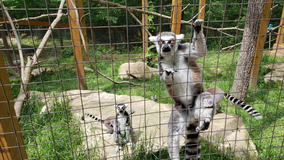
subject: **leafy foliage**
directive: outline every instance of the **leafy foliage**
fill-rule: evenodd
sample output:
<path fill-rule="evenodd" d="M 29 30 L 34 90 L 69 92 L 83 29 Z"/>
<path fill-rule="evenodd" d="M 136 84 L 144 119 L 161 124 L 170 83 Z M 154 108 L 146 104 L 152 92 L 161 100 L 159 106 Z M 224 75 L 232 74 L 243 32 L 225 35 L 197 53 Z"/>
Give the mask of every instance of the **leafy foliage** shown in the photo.
<path fill-rule="evenodd" d="M 70 48 L 66 48 L 62 50 L 61 49 L 61 53 L 63 57 L 64 58 L 69 58 L 73 56 L 73 49 L 71 46 Z"/>

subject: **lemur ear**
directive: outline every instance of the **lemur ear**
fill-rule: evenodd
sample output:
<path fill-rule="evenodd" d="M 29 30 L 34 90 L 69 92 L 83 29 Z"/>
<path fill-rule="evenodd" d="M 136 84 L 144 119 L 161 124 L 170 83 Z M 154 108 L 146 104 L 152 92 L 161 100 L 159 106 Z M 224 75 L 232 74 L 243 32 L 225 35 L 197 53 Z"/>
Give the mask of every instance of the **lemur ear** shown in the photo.
<path fill-rule="evenodd" d="M 115 109 L 117 106 L 118 105 L 114 105 Z"/>
<path fill-rule="evenodd" d="M 178 34 L 180 35 L 176 35 L 176 40 L 181 41 L 183 38 L 184 40 L 184 34 Z"/>
<path fill-rule="evenodd" d="M 127 105 L 129 104 L 125 104 L 125 107 L 129 106 Z"/>
<path fill-rule="evenodd" d="M 150 41 L 154 43 L 158 42 L 157 41 L 157 37 L 156 36 L 152 36 L 148 38 L 149 40 Z"/>

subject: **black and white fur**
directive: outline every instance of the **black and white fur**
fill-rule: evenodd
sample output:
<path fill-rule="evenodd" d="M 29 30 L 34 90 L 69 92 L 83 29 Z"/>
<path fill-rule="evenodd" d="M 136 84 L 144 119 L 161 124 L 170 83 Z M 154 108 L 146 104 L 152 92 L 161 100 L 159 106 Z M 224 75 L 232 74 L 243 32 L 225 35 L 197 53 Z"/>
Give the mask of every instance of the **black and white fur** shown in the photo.
<path fill-rule="evenodd" d="M 212 94 L 214 98 L 214 100 L 217 106 L 220 110 L 221 106 L 218 103 L 224 98 L 225 98 L 236 104 L 246 111 L 248 113 L 253 117 L 257 119 L 262 119 L 262 115 L 256 110 L 252 107 L 244 102 L 232 96 L 227 93 L 223 92 L 220 88 L 216 87 L 213 87 L 206 90 L 206 92 L 208 92 Z"/>
<path fill-rule="evenodd" d="M 199 131 L 208 128 L 209 122 L 213 117 L 206 119 L 206 114 L 201 113 L 194 116 L 197 107 L 205 108 L 207 107 L 196 104 L 196 98 L 205 91 L 202 80 L 202 78 L 199 67 L 197 66 L 196 59 L 206 56 L 206 44 L 204 34 L 201 32 L 203 20 L 198 19 L 193 23 L 194 31 L 191 45 L 188 43 L 181 44 L 180 41 L 184 38 L 184 34 L 176 35 L 170 32 L 163 32 L 156 36 L 149 37 L 149 40 L 156 45 L 156 49 L 159 54 L 159 64 L 160 80 L 165 82 L 168 93 L 175 102 L 175 106 L 172 111 L 168 125 L 168 137 L 167 141 L 168 151 L 171 159 L 180 159 L 179 154 L 179 144 L 180 138 L 184 133 L 184 129 L 186 136 L 185 155 L 185 159 L 200 159 Z M 213 110 L 209 111 L 215 114 L 216 103 L 220 98 L 211 93 L 214 98 L 214 103 Z M 201 120 L 206 120 L 206 127 L 198 122 Z"/>
<path fill-rule="evenodd" d="M 127 144 L 132 146 L 132 149 L 135 145 L 132 140 L 134 132 L 130 124 L 130 117 L 128 113 L 126 111 L 126 106 L 127 108 L 128 104 L 118 104 L 113 106 L 117 107 L 116 108 L 117 112 L 115 120 L 116 120 L 113 126 L 114 131 L 113 132 L 113 139 L 116 144 L 117 142 L 117 146 L 115 150 L 116 153 L 120 151 L 118 150 L 122 150 L 122 145 Z"/>
<path fill-rule="evenodd" d="M 168 137 L 167 141 L 168 151 L 171 159 L 180 160 L 179 152 L 180 146 L 179 144 L 180 138 L 184 133 L 185 129 L 186 134 L 185 159 L 200 159 L 199 133 L 195 130 L 199 125 L 199 121 L 193 116 L 195 109 L 194 109 L 196 97 L 204 91 L 200 70 L 197 65 L 196 60 L 206 55 L 206 44 L 204 34 L 201 32 L 203 20 L 199 19 L 194 22 L 194 31 L 192 40 L 192 44 L 188 43 L 181 44 L 180 41 L 184 38 L 184 34 L 176 35 L 170 32 L 163 32 L 156 36 L 149 37 L 149 40 L 156 44 L 156 49 L 159 54 L 159 64 L 160 80 L 165 82 L 168 93 L 175 102 L 175 106 L 171 113 L 168 125 Z"/>
<path fill-rule="evenodd" d="M 198 132 L 202 130 L 207 130 L 211 121 L 216 113 L 216 105 L 214 101 L 214 98 L 211 93 L 207 92 L 204 92 L 200 94 L 199 95 L 196 99 L 196 104 L 194 108 L 195 109 L 194 114 L 195 119 L 199 121 L 199 125 L 200 126 L 196 127 L 196 131 Z"/>
<path fill-rule="evenodd" d="M 81 120 L 85 120 L 85 116 L 88 117 L 89 117 L 96 121 L 104 124 L 107 129 L 106 133 L 110 135 L 113 134 L 114 128 L 113 130 L 113 126 L 115 122 L 116 116 L 111 116 L 104 120 L 102 120 L 99 118 L 88 113 L 85 113 L 81 115 Z M 126 112 L 130 115 L 135 113 L 135 111 L 134 110 L 130 110 Z"/>

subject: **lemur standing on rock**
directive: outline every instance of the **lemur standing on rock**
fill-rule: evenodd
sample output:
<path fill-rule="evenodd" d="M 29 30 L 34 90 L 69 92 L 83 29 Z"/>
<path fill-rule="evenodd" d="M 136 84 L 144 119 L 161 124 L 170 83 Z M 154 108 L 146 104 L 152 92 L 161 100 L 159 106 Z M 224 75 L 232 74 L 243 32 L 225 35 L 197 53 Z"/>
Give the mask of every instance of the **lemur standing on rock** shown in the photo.
<path fill-rule="evenodd" d="M 133 136 L 135 133 L 133 130 L 133 129 L 130 124 L 130 116 L 128 115 L 135 113 L 135 111 L 133 110 L 129 110 L 127 113 L 126 110 L 128 104 L 118 104 L 113 106 L 115 107 L 117 112 L 116 116 L 111 116 L 104 120 L 102 120 L 90 114 L 86 113 L 81 115 L 81 119 L 84 120 L 85 115 L 86 116 L 90 117 L 95 120 L 104 124 L 108 129 L 106 133 L 111 134 L 113 134 L 113 139 L 116 144 L 117 142 L 117 146 L 115 150 L 116 153 L 122 150 L 122 145 L 127 144 L 132 146 L 132 148 L 136 146 L 135 145 L 132 140 Z"/>
<path fill-rule="evenodd" d="M 118 150 L 122 150 L 122 145 L 126 144 L 131 145 L 132 148 L 136 147 L 132 140 L 133 138 L 134 133 L 133 129 L 130 124 L 130 118 L 129 114 L 125 110 L 128 105 L 129 104 L 116 104 L 118 105 L 113 105 L 115 106 L 117 110 L 116 119 L 116 123 L 114 123 L 113 128 L 114 128 L 113 137 L 114 142 L 118 143 L 117 144 L 117 148 L 115 149 L 116 153 L 120 151 Z"/>
<path fill-rule="evenodd" d="M 116 116 L 111 116 L 104 120 L 102 120 L 99 118 L 88 113 L 85 113 L 81 115 L 81 120 L 85 120 L 85 116 L 88 117 L 89 117 L 98 122 L 100 122 L 104 124 L 107 129 L 106 133 L 110 135 L 113 134 L 113 126 L 115 122 Z M 130 115 L 135 113 L 135 111 L 131 109 L 132 110 L 130 110 L 126 112 Z"/>
<path fill-rule="evenodd" d="M 168 93 L 175 102 L 175 106 L 170 115 L 168 126 L 168 137 L 167 141 L 168 151 L 171 159 L 178 160 L 180 159 L 179 152 L 180 145 L 179 144 L 180 138 L 184 133 L 184 129 L 186 134 L 185 159 L 200 159 L 200 151 L 201 147 L 199 143 L 199 132 L 195 130 L 206 129 L 206 127 L 199 126 L 200 117 L 201 118 L 205 116 L 200 115 L 194 116 L 195 111 L 199 109 L 195 108 L 196 105 L 196 98 L 205 90 L 203 85 L 202 78 L 199 67 L 197 66 L 196 59 L 206 56 L 206 44 L 204 34 L 201 32 L 203 20 L 197 18 L 193 25 L 194 31 L 192 40 L 192 44 L 188 43 L 181 44 L 180 41 L 184 38 L 184 34 L 177 35 L 171 32 L 163 32 L 156 36 L 149 37 L 149 40 L 156 45 L 156 49 L 159 54 L 159 68 L 160 80 L 165 82 Z M 219 98 L 213 94 L 214 102 Z M 216 108 L 217 103 L 213 103 L 213 109 Z M 207 118 L 206 123 L 209 122 Z M 211 100 L 213 98 L 209 96 Z"/>

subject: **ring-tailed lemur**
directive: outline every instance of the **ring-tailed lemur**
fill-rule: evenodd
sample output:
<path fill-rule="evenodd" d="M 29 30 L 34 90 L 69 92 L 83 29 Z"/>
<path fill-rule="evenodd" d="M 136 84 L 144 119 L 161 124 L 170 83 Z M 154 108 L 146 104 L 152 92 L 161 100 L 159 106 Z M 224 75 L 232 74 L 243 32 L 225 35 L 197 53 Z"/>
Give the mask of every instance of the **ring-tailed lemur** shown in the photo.
<path fill-rule="evenodd" d="M 256 110 L 248 104 L 232 96 L 227 93 L 226 93 L 219 88 L 217 87 L 213 87 L 206 90 L 204 91 L 211 93 L 213 95 L 214 99 L 215 102 L 218 108 L 222 108 L 221 107 L 218 103 L 224 98 L 225 98 L 238 105 L 239 106 L 252 116 L 257 119 L 262 119 L 262 115 Z"/>
<path fill-rule="evenodd" d="M 81 115 L 81 120 L 85 120 L 85 116 L 89 117 L 95 120 L 95 121 L 103 123 L 106 127 L 107 129 L 106 133 L 110 135 L 113 134 L 114 129 L 113 128 L 113 124 L 114 126 L 116 116 L 111 116 L 104 120 L 102 120 L 98 118 L 97 117 L 92 115 L 88 113 L 85 113 Z M 130 115 L 135 113 L 135 111 L 131 109 L 132 110 L 130 110 L 126 112 Z"/>
<path fill-rule="evenodd" d="M 201 93 L 204 92 L 204 88 L 200 71 L 198 65 L 197 67 L 196 59 L 200 58 L 206 55 L 206 44 L 204 35 L 201 31 L 201 26 L 204 21 L 199 19 L 194 22 L 194 31 L 191 45 L 190 43 L 180 44 L 180 41 L 184 38 L 184 34 L 177 35 L 171 32 L 163 32 L 156 36 L 149 37 L 149 40 L 156 45 L 156 49 L 159 54 L 159 64 L 160 80 L 165 82 L 168 93 L 175 102 L 175 106 L 171 113 L 168 125 L 168 136 L 167 141 L 168 151 L 171 159 L 180 159 L 179 152 L 179 144 L 180 138 L 184 133 L 184 128 L 186 131 L 185 159 L 197 159 L 200 157 L 199 136 L 199 132 L 195 132 L 200 123 L 192 115 L 194 112 L 194 106 L 196 97 Z"/>
<path fill-rule="evenodd" d="M 133 129 L 130 124 L 130 118 L 129 114 L 125 110 L 128 105 L 129 104 L 116 104 L 118 105 L 113 105 L 116 107 L 117 111 L 115 122 L 113 125 L 113 130 L 114 128 L 113 135 L 113 139 L 116 144 L 117 142 L 117 146 L 115 150 L 117 154 L 118 151 L 119 153 L 119 150 L 122 150 L 122 145 L 127 144 L 132 146 L 133 149 L 135 146 L 135 145 L 132 140 L 134 132 Z"/>
<path fill-rule="evenodd" d="M 199 94 L 197 98 L 196 99 L 194 114 L 195 119 L 199 121 L 199 125 L 200 126 L 196 127 L 196 131 L 198 132 L 202 130 L 207 130 L 211 121 L 213 118 L 216 112 L 216 104 L 213 97 L 211 93 L 207 92 L 202 92 L 204 93 Z"/>
<path fill-rule="evenodd" d="M 194 111 L 195 101 L 196 97 L 204 91 L 204 87 L 202 82 L 202 78 L 199 67 L 197 66 L 196 59 L 206 56 L 206 44 L 204 34 L 201 32 L 203 20 L 198 19 L 193 23 L 194 31 L 191 45 L 190 43 L 180 44 L 180 41 L 184 38 L 184 34 L 177 35 L 170 32 L 163 32 L 156 36 L 149 37 L 149 40 L 156 45 L 156 49 L 159 54 L 159 64 L 160 80 L 165 82 L 168 93 L 175 102 L 175 106 L 172 111 L 168 125 L 168 138 L 167 143 L 168 149 L 171 159 L 179 159 L 179 143 L 181 135 L 183 135 L 185 127 L 186 132 L 186 136 L 185 159 L 200 159 L 199 133 L 195 130 L 199 126 L 199 122 L 192 115 Z"/>

